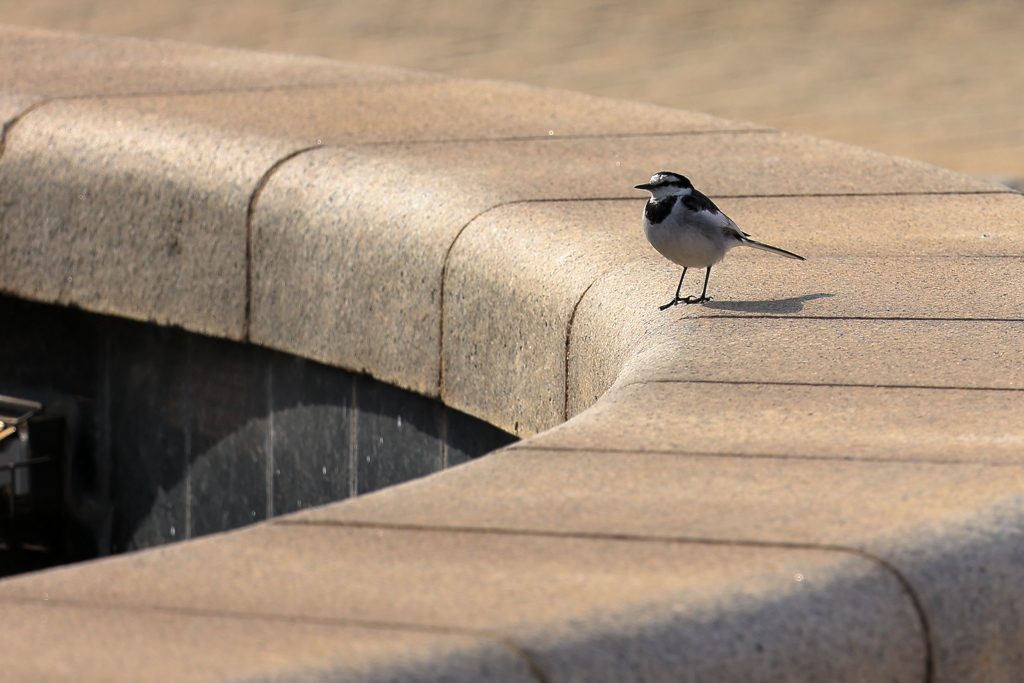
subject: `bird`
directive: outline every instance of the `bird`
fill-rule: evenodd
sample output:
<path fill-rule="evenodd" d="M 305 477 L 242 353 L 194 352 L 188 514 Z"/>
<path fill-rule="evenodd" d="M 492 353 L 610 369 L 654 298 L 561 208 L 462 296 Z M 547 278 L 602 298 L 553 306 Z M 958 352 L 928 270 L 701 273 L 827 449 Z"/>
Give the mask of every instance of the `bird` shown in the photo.
<path fill-rule="evenodd" d="M 644 208 L 643 225 L 647 240 L 662 256 L 684 268 L 673 300 L 659 308 L 665 310 L 678 304 L 696 304 L 708 301 L 707 290 L 711 268 L 722 260 L 730 249 L 739 246 L 748 246 L 802 261 L 807 259 L 794 253 L 750 239 L 748 234 L 739 229 L 736 223 L 721 211 L 712 200 L 694 188 L 689 179 L 677 173 L 662 171 L 653 175 L 648 183 L 636 185 L 636 189 L 652 193 Z M 699 297 L 689 296 L 684 298 L 679 295 L 688 268 L 706 268 L 703 290 Z"/>

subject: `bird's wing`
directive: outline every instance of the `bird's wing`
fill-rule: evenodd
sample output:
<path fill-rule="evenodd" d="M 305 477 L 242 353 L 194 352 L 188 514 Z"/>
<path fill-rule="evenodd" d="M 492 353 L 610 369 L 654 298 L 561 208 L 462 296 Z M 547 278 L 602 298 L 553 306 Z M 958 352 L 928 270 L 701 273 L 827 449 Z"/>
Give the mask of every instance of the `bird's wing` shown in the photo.
<path fill-rule="evenodd" d="M 712 214 L 718 214 L 722 213 L 712 200 L 702 193 L 694 189 L 688 194 L 682 197 L 682 202 L 685 207 L 695 212 L 707 211 Z"/>
<path fill-rule="evenodd" d="M 727 235 L 741 242 L 745 242 L 749 236 L 738 228 L 731 220 L 732 225 L 727 227 L 723 228 L 723 232 Z"/>
<path fill-rule="evenodd" d="M 742 242 L 748 236 L 736 224 L 715 205 L 713 201 L 698 191 L 693 190 L 690 194 L 682 198 L 682 202 L 685 207 L 693 212 L 689 219 L 692 224 L 703 226 L 710 230 L 717 230 Z"/>

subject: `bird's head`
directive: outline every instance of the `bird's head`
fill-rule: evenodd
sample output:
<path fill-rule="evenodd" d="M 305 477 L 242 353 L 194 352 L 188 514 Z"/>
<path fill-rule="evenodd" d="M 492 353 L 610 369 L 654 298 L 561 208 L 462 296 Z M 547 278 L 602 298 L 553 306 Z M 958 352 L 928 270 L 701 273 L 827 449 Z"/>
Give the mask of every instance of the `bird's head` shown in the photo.
<path fill-rule="evenodd" d="M 684 195 L 688 194 L 692 191 L 693 186 L 687 178 L 674 172 L 663 171 L 653 175 L 648 183 L 637 185 L 634 189 L 644 190 L 649 191 L 655 199 L 671 195 Z"/>

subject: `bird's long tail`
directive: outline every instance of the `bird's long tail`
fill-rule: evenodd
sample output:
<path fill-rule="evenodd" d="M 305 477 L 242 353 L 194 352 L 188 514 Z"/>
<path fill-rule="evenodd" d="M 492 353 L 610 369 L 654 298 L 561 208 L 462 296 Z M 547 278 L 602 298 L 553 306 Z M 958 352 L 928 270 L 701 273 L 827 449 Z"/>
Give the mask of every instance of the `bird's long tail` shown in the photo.
<path fill-rule="evenodd" d="M 803 261 L 805 258 L 794 253 L 782 249 L 745 238 L 742 242 L 743 246 L 748 246 L 777 254 L 789 258 Z"/>

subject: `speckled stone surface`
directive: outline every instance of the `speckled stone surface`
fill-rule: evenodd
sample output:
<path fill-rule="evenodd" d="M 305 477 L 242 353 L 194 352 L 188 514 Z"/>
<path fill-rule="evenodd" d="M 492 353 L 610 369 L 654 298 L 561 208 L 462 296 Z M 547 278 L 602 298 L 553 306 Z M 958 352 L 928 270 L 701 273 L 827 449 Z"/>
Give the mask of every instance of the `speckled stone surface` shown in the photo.
<path fill-rule="evenodd" d="M 65 97 L 127 95 L 320 85 L 348 82 L 368 82 L 409 78 L 412 71 L 352 64 L 326 59 L 234 50 L 169 41 L 116 38 L 0 26 L 0 90 L 31 95 L 36 102 Z"/>
<path fill-rule="evenodd" d="M 697 113 L 604 99 L 510 83 L 467 80 L 425 73 L 382 70 L 379 78 L 342 82 L 336 85 L 303 86 L 192 93 L 180 97 L 136 98 L 136 106 L 184 108 L 174 103 L 187 97 L 188 115 L 220 128 L 256 130 L 267 136 L 309 141 L 313 144 L 373 143 L 491 139 L 554 139 L 603 135 L 703 133 L 714 131 L 767 132 L 765 128 Z"/>
<path fill-rule="evenodd" d="M 1014 389 L 1020 386 L 1018 334 L 1024 321 L 1014 293 L 1024 282 L 1015 256 L 1020 253 L 1022 197 L 1015 195 L 884 197 L 847 197 L 721 200 L 723 209 L 757 238 L 804 254 L 809 260 L 799 263 L 748 249 L 735 249 L 713 270 L 708 293 L 714 298 L 705 305 L 658 310 L 672 296 L 680 270 L 648 248 L 647 254 L 605 274 L 593 283 L 577 305 L 568 352 L 567 415 L 573 415 L 589 406 L 615 382 L 661 379 L 992 388 Z M 684 291 L 698 291 L 704 271 L 690 273 Z M 614 217 L 625 222 L 631 212 L 622 206 Z"/>
<path fill-rule="evenodd" d="M 238 338 L 245 336 L 247 225 L 248 207 L 264 173 L 289 155 L 319 144 L 468 137 L 544 137 L 552 125 L 564 136 L 629 130 L 629 121 L 650 122 L 648 130 L 668 132 L 751 128 L 707 116 L 638 105 L 619 107 L 617 103 L 584 96 L 561 97 L 558 93 L 511 84 L 481 84 L 420 74 L 371 69 L 364 73 L 349 66 L 344 86 L 291 88 L 45 103 L 20 118 L 7 135 L 0 171 L 0 190 L 14 199 L 3 216 L 2 283 L 7 290 L 31 298 L 79 305 L 93 310 L 180 325 L 202 332 Z M 16 113 L 30 104 L 16 89 L 0 106 Z M 117 89 L 96 87 L 101 95 Z M 298 59 L 297 72 L 308 66 Z"/>
<path fill-rule="evenodd" d="M 712 196 L 739 195 L 938 193 L 968 192 L 1011 193 L 1009 188 L 907 159 L 902 159 L 821 139 L 785 133 L 751 130 L 736 132 L 707 132 L 702 134 L 606 136 L 581 139 L 470 140 L 435 144 L 408 144 L 391 146 L 377 154 L 409 168 L 410 174 L 423 167 L 429 173 L 471 180 L 478 190 L 499 194 L 505 201 L 530 199 L 642 197 L 633 187 L 659 170 L 674 170 L 687 174 L 701 191 Z"/>
<path fill-rule="evenodd" d="M 566 362 L 565 344 L 576 303 L 590 285 L 617 262 L 634 258 L 648 249 L 633 221 L 617 221 L 622 202 L 557 202 L 506 205 L 480 216 L 463 231 L 447 259 L 443 325 L 444 371 L 443 400 L 454 406 L 463 406 L 514 433 L 539 431 L 564 421 Z M 534 398 L 528 402 L 509 400 L 526 394 Z"/>
<path fill-rule="evenodd" d="M 464 191 L 448 177 L 423 174 L 365 150 L 345 152 L 326 148 L 303 155 L 282 166 L 262 191 L 253 224 L 253 308 L 251 338 L 259 343 L 324 362 L 367 372 L 379 379 L 435 397 L 439 391 L 441 279 L 446 254 L 462 226 L 488 207 L 487 197 Z"/>
<path fill-rule="evenodd" d="M 0 221 L 0 287 L 20 296 L 165 324 L 180 325 L 199 332 L 237 339 L 243 336 L 246 301 L 246 218 L 250 196 L 265 169 L 291 150 L 290 144 L 239 133 L 229 134 L 187 119 L 141 114 L 99 102 L 57 102 L 37 110 L 20 121 L 8 135 L 0 165 L 0 194 L 9 198 Z"/>
<path fill-rule="evenodd" d="M 269 524 L 207 542 L 201 541 L 92 564 L 75 572 L 54 572 L 0 585 L 0 604 L 35 598 L 45 592 L 49 600 L 145 609 L 201 610 L 214 615 L 245 614 L 302 620 L 402 626 L 411 631 L 488 633 L 527 653 L 546 680 L 619 681 L 634 676 L 661 678 L 669 671 L 686 672 L 685 680 L 698 681 L 712 675 L 724 680 L 853 681 L 864 675 L 900 681 L 919 681 L 925 665 L 921 625 L 908 593 L 889 570 L 868 558 L 842 551 L 618 539 L 317 525 Z"/>
<path fill-rule="evenodd" d="M 662 680 L 685 672 L 693 681 L 1012 681 L 1022 667 L 1020 501 L 1022 352 L 1019 301 L 1024 201 L 1006 188 L 906 159 L 709 117 L 508 85 L 204 48 L 6 31 L 0 114 L 15 118 L 0 158 L 0 288 L 11 294 L 242 339 L 372 376 L 445 402 L 532 439 L 497 456 L 345 503 L 229 534 L 0 582 L 0 602 L 35 625 L 3 619 L 0 636 L 12 644 L 39 640 L 42 616 L 53 615 L 59 649 L 20 661 L 22 680 L 59 675 L 69 663 L 92 679 L 213 680 L 264 676 L 287 680 L 359 679 Z M 803 264 L 740 249 L 714 269 L 708 305 L 659 311 L 679 276 L 641 237 L 639 183 L 662 168 L 683 172 L 756 238 L 808 256 Z M 95 643 L 105 635 L 129 643 L 123 664 Z"/>
<path fill-rule="evenodd" d="M 1013 353 L 1007 353 L 1024 330 L 1024 321 L 878 320 L 803 320 L 730 317 L 677 321 L 678 355 L 646 357 L 644 370 L 623 376 L 624 382 L 641 377 L 646 380 L 726 381 L 839 385 L 877 385 L 987 389 L 1024 389 L 1024 374 Z"/>
<path fill-rule="evenodd" d="M 638 423 L 634 433 L 622 435 L 623 448 L 615 451 L 574 450 L 571 438 L 549 440 L 550 451 L 540 438 L 447 473 L 340 505 L 300 513 L 291 519 L 308 523 L 406 525 L 503 530 L 526 529 L 547 533 L 699 540 L 741 543 L 855 548 L 881 559 L 905 578 L 927 617 L 936 680 L 961 681 L 980 676 L 987 680 L 1011 681 L 1024 660 L 1015 631 L 1024 600 L 1016 588 L 1024 578 L 1020 552 L 1024 511 L 1020 494 L 1024 481 L 1019 458 L 996 467 L 986 462 L 924 463 L 912 458 L 894 463 L 823 450 L 816 456 L 793 457 L 754 454 L 737 457 L 701 455 L 686 446 L 664 444 L 660 453 L 640 453 L 635 441 L 656 428 L 650 423 Z M 595 435 L 595 440 L 612 446 L 608 433 Z M 667 396 L 645 396 L 647 406 Z M 588 427 L 609 419 L 598 413 Z M 685 434 L 687 424 L 672 424 Z"/>
<path fill-rule="evenodd" d="M 117 0 L 3 0 L 0 13 L 8 23 L 119 35 L 173 38 L 201 43 L 318 55 L 485 78 L 513 80 L 748 119 L 931 162 L 963 172 L 1019 180 L 1024 178 L 1024 129 L 1021 118 L 1024 15 L 1017 3 L 998 0 L 935 4 L 929 0 L 861 0 L 823 5 L 816 0 L 652 2 L 641 5 L 625 1 L 583 0 L 510 6 L 505 0 L 404 0 L 400 3 L 328 4 L 287 0 L 180 0 L 168 5 Z"/>
<path fill-rule="evenodd" d="M 657 306 L 671 297 L 680 269 L 656 255 L 636 227 L 643 202 L 608 201 L 513 204 L 484 214 L 463 230 L 448 260 L 445 306 L 445 399 L 509 429 L 530 433 L 549 428 L 564 418 L 566 353 L 570 360 L 569 412 L 573 415 L 601 394 L 608 384 L 582 391 L 601 375 L 593 370 L 616 356 L 607 350 L 618 339 L 625 357 L 655 340 L 679 347 L 678 352 L 653 353 L 637 373 L 644 379 L 695 378 L 994 387 L 1019 387 L 1016 357 L 1005 353 L 1024 320 L 1011 291 L 1024 286 L 1024 273 L 1012 257 L 1022 231 L 1014 210 L 1024 207 L 1019 195 L 789 198 L 770 200 L 730 199 L 720 202 L 740 222 L 758 224 L 756 237 L 809 254 L 809 261 L 800 264 L 748 249 L 736 249 L 713 271 L 711 303 L 661 312 Z M 906 253 L 880 238 L 898 228 L 909 233 Z M 526 406 L 506 400 L 508 395 L 535 395 L 525 415 Z M 617 306 L 619 323 L 609 335 L 606 318 Z M 820 225 L 819 232 L 801 235 L 791 226 Z M 690 273 L 687 286 L 699 288 L 703 271 Z M 956 364 L 935 364 L 934 357 L 954 358 Z M 978 341 L 978 349 L 964 350 L 966 340 Z M 505 249 L 512 255 L 488 260 Z M 761 226 L 759 216 L 772 218 Z"/>
<path fill-rule="evenodd" d="M 991 184 L 910 161 L 892 158 L 819 140 L 773 133 L 750 132 L 620 138 L 482 141 L 412 144 L 316 150 L 284 163 L 263 189 L 254 216 L 254 241 L 252 339 L 276 348 L 359 369 L 407 388 L 434 395 L 440 393 L 441 289 L 447 254 L 469 222 L 494 207 L 514 202 L 635 196 L 631 186 L 659 167 L 694 168 L 708 190 L 723 194 L 843 193 L 877 191 L 883 191 L 1005 193 Z M 770 160 L 739 175 L 730 170 L 753 156 Z M 612 226 L 636 243 L 637 218 Z M 386 330 L 387 344 L 370 343 L 370 330 Z M 357 262 L 349 258 L 354 248 L 362 255 Z M 445 296 L 460 296 L 447 288 Z"/>
<path fill-rule="evenodd" d="M 537 446 L 656 452 L 720 453 L 724 454 L 888 460 L 913 460 L 1017 464 L 1024 461 L 1024 392 L 1017 390 L 980 390 L 869 386 L 775 382 L 701 380 L 697 381 L 653 381 L 628 385 L 608 392 L 595 406 L 571 421 L 536 437 Z"/>
<path fill-rule="evenodd" d="M 5 664 L 5 680 L 14 683 L 66 680 L 126 682 L 140 681 L 199 682 L 246 679 L 309 682 L 325 679 L 379 681 L 511 681 L 520 683 L 536 681 L 522 656 L 492 638 L 379 625 L 357 626 L 340 621 L 284 618 L 275 615 L 221 614 L 205 610 L 119 608 L 109 605 L 61 603 L 36 596 L 30 601 L 5 603 L 4 615 L 19 625 L 16 631 L 5 631 L 5 642 L 20 653 L 37 652 L 41 655 L 14 658 Z"/>

